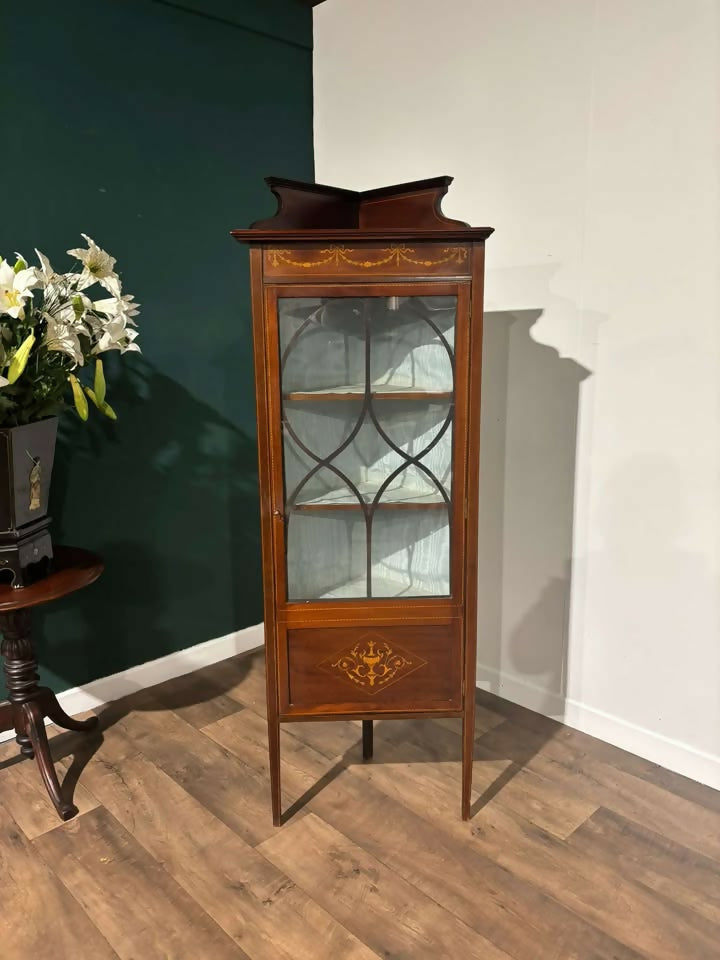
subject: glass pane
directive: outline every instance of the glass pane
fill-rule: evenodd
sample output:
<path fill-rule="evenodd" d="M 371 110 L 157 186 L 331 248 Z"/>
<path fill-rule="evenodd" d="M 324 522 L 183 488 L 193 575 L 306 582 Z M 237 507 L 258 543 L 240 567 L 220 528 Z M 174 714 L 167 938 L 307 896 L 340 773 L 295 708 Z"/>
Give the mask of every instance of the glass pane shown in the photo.
<path fill-rule="evenodd" d="M 446 510 L 441 509 L 418 511 L 381 511 L 374 517 L 371 549 L 372 559 L 372 589 L 374 597 L 435 596 L 449 595 L 449 529 Z"/>
<path fill-rule="evenodd" d="M 288 592 L 290 599 L 326 599 L 361 598 L 366 596 L 366 528 L 363 515 L 356 511 L 300 511 L 293 515 L 288 526 L 287 551 Z"/>
<path fill-rule="evenodd" d="M 457 302 L 455 296 L 311 298 L 278 298 L 283 431 L 288 600 L 300 600 L 407 596 L 447 596 L 450 592 L 450 520 L 452 489 L 452 442 L 454 403 L 454 337 Z"/>

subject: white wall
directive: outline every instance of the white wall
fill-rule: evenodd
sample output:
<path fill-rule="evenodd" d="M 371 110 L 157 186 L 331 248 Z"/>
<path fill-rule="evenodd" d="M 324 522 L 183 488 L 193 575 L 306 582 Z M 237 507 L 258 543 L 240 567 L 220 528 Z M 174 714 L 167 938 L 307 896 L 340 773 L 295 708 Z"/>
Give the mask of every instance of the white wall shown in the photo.
<path fill-rule="evenodd" d="M 449 215 L 497 229 L 488 242 L 482 450 L 482 549 L 479 681 L 500 693 L 720 788 L 720 410 L 719 271 L 720 6 L 716 0 L 520 0 L 330 0 L 315 9 L 315 135 L 317 180 L 358 189 L 448 173 L 456 178 L 443 208 Z"/>

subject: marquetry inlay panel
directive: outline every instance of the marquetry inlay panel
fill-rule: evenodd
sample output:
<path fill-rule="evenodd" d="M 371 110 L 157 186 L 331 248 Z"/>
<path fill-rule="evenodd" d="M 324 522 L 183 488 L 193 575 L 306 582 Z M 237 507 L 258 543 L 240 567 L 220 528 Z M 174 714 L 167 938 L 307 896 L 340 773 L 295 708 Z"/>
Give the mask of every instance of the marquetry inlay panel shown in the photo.
<path fill-rule="evenodd" d="M 264 252 L 264 270 L 266 277 L 332 276 L 345 275 L 349 272 L 378 276 L 405 276 L 412 275 L 435 276 L 469 276 L 468 247 L 464 245 L 430 244 L 398 244 L 378 246 L 359 246 L 353 247 L 337 244 L 308 248 L 267 248 Z"/>
<path fill-rule="evenodd" d="M 342 676 L 355 686 L 362 687 L 365 692 L 372 695 L 397 682 L 422 667 L 427 665 L 427 661 L 395 644 L 388 644 L 379 633 L 371 633 L 364 636 L 354 645 L 326 659 L 319 664 L 320 669 L 332 674 Z"/>

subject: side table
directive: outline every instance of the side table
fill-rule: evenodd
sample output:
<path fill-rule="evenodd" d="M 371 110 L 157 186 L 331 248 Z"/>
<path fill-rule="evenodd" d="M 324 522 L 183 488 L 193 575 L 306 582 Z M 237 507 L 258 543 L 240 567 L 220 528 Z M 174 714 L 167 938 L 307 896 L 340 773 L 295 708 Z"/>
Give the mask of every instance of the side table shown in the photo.
<path fill-rule="evenodd" d="M 9 699 L 0 703 L 0 733 L 14 728 L 21 755 L 36 759 L 47 791 L 61 819 L 69 820 L 78 812 L 76 807 L 63 799 L 51 755 L 44 722 L 45 717 L 65 729 L 76 731 L 88 731 L 97 725 L 97 716 L 81 721 L 71 718 L 61 707 L 55 694 L 48 687 L 40 687 L 31 629 L 31 609 L 68 595 L 94 582 L 104 570 L 103 561 L 91 552 L 79 548 L 58 546 L 54 548 L 53 570 L 48 576 L 25 587 L 13 588 L 6 584 L 0 585 L 0 630 L 2 634 L 0 653 L 4 659 L 4 670 Z"/>

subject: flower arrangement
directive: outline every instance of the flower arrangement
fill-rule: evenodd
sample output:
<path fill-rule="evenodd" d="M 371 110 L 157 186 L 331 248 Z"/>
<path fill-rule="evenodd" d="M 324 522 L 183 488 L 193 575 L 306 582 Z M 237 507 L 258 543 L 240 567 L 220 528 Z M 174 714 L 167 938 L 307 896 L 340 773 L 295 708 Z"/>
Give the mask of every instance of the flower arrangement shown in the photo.
<path fill-rule="evenodd" d="M 66 251 L 80 263 L 75 272 L 57 273 L 43 254 L 36 250 L 40 266 L 31 268 L 19 253 L 13 266 L 0 256 L 0 427 L 23 425 L 56 415 L 71 402 L 82 421 L 88 419 L 88 398 L 101 413 L 114 420 L 116 415 L 106 398 L 106 387 L 101 354 L 110 350 L 139 351 L 135 320 L 139 306 L 131 295 L 123 295 L 120 280 L 114 269 L 116 260 L 83 233 L 88 247 Z M 81 372 L 95 361 L 91 385 L 82 382 Z M 92 300 L 88 291 L 96 284 L 103 288 L 103 298 Z"/>

